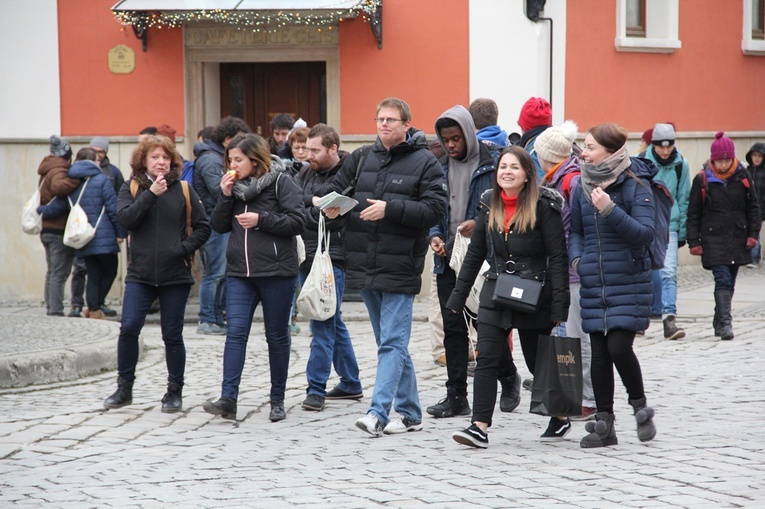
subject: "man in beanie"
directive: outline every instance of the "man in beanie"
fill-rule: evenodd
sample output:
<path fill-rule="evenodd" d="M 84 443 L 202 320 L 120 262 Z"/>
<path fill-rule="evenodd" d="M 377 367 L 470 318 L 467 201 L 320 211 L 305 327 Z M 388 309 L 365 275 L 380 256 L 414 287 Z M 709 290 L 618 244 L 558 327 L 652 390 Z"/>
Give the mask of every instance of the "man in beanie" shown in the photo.
<path fill-rule="evenodd" d="M 435 131 L 446 154 L 440 159 L 446 179 L 449 204 L 445 214 L 437 225 L 429 230 L 430 245 L 434 252 L 434 269 L 443 325 L 447 373 L 447 396 L 440 402 L 427 408 L 427 413 L 437 418 L 469 415 L 471 410 L 467 398 L 467 386 L 469 350 L 469 336 L 465 317 L 446 308 L 446 304 L 455 287 L 457 275 L 449 263 L 456 234 L 470 238 L 474 227 L 481 195 L 484 191 L 491 188 L 495 173 L 494 160 L 487 146 L 478 141 L 473 120 L 468 110 L 458 104 L 445 112 L 435 122 Z M 500 402 L 502 411 L 511 411 L 519 404 L 520 378 L 517 374 L 513 380 L 502 380 L 503 392 Z"/>
<path fill-rule="evenodd" d="M 64 316 L 63 308 L 64 290 L 65 284 L 71 271 L 75 255 L 74 249 L 63 244 L 63 236 L 68 216 L 66 214 L 55 219 L 43 219 L 40 239 L 45 249 L 47 266 L 44 287 L 44 297 L 47 315 L 52 316 Z M 40 204 L 45 205 L 54 199 L 65 200 L 67 196 L 77 188 L 80 183 L 80 179 L 72 179 L 67 176 L 71 161 L 72 151 L 68 142 L 53 134 L 50 138 L 50 155 L 44 157 L 38 168 L 40 192 Z M 75 289 L 73 280 L 72 285 L 72 293 Z"/>
<path fill-rule="evenodd" d="M 712 271 L 715 284 L 714 290 L 715 310 L 713 321 L 714 334 L 724 340 L 734 339 L 732 326 L 731 305 L 739 266 L 751 263 L 751 249 L 755 247 L 761 226 L 759 207 L 755 189 L 745 168 L 736 158 L 735 147 L 731 139 L 724 136 L 724 132 L 718 132 L 711 146 L 710 157 L 699 174 L 693 179 L 688 208 L 687 237 L 691 255 L 701 256 L 703 268 Z"/>
<path fill-rule="evenodd" d="M 537 167 L 537 170 L 541 181 L 544 177 L 545 173 L 542 169 L 535 152 L 535 139 L 546 129 L 551 126 L 552 120 L 552 112 L 550 103 L 545 99 L 536 97 L 532 97 L 523 104 L 519 117 L 518 124 L 523 132 L 519 145 L 525 149 L 532 157 Z"/>
<path fill-rule="evenodd" d="M 562 217 L 567 238 L 569 233 L 571 210 L 570 199 L 580 180 L 580 167 L 574 142 L 579 128 L 573 121 L 565 121 L 562 125 L 548 128 L 537 137 L 535 147 L 538 160 L 545 173 L 541 186 L 553 188 L 564 197 Z M 595 417 L 596 407 L 590 372 L 591 358 L 590 337 L 582 329 L 581 309 L 579 299 L 580 279 L 575 270 L 569 269 L 569 275 L 571 299 L 567 321 L 559 326 L 556 335 L 581 338 L 581 360 L 583 376 L 582 416 L 572 417 L 573 420 L 589 420 Z"/>
<path fill-rule="evenodd" d="M 689 164 L 675 146 L 676 133 L 673 125 L 669 123 L 656 123 L 651 135 L 651 145 L 643 155 L 660 169 L 655 177 L 665 183 L 674 200 L 672 207 L 669 228 L 669 240 L 663 269 L 659 269 L 660 278 L 654 278 L 654 285 L 659 279 L 661 288 L 655 288 L 655 294 L 661 294 L 661 313 L 665 339 L 674 340 L 685 337 L 685 331 L 676 325 L 677 273 L 678 249 L 686 244 L 686 232 L 690 187 Z"/>

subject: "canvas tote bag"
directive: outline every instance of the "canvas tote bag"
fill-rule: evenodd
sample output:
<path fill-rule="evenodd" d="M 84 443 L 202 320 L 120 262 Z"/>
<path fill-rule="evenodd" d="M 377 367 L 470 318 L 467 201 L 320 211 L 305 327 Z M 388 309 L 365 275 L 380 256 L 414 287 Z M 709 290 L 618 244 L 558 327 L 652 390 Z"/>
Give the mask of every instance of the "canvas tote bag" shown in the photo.
<path fill-rule="evenodd" d="M 317 250 L 314 257 L 310 271 L 297 299 L 297 309 L 304 316 L 312 320 L 323 321 L 334 316 L 337 304 L 333 267 L 329 252 L 330 241 L 325 228 L 324 215 L 320 214 L 319 218 Z"/>

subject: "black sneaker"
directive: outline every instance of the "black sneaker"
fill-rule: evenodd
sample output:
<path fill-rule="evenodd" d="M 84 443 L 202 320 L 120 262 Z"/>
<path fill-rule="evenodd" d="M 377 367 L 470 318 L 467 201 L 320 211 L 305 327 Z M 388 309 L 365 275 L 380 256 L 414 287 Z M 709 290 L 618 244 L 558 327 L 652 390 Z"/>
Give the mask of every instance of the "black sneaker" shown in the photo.
<path fill-rule="evenodd" d="M 540 441 L 547 442 L 562 441 L 567 434 L 571 431 L 572 426 L 570 421 L 567 417 L 565 421 L 562 421 L 555 417 L 551 417 L 547 430 L 540 436 Z"/>
<path fill-rule="evenodd" d="M 463 445 L 479 448 L 488 448 L 489 443 L 487 434 L 474 424 L 470 424 L 472 425 L 464 430 L 454 432 L 451 437 L 457 442 Z"/>
<path fill-rule="evenodd" d="M 309 394 L 301 405 L 304 410 L 315 411 L 320 411 L 324 408 L 326 399 L 316 394 Z"/>
<path fill-rule="evenodd" d="M 458 395 L 454 389 L 448 389 L 448 396 L 435 405 L 427 407 L 426 412 L 431 415 L 437 418 L 447 418 L 457 416 L 465 416 L 471 414 L 471 409 L 467 399 L 467 395 Z"/>
<path fill-rule="evenodd" d="M 354 393 L 348 392 L 342 390 L 336 387 L 326 393 L 325 399 L 330 400 L 350 399 L 351 400 L 359 400 L 363 398 L 363 392 Z"/>
<path fill-rule="evenodd" d="M 107 307 L 106 305 L 102 305 L 101 308 L 100 308 L 104 315 L 108 317 L 114 317 L 117 315 L 117 311 Z"/>

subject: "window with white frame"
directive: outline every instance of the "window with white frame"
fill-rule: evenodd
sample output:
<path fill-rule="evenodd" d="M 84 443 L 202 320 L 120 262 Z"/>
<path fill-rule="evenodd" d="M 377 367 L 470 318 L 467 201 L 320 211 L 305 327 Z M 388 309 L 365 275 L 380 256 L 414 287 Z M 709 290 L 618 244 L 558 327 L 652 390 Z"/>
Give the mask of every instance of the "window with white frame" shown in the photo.
<path fill-rule="evenodd" d="M 743 36 L 742 41 L 742 52 L 747 55 L 765 55 L 765 0 L 743 0 L 744 4 Z"/>
<path fill-rule="evenodd" d="M 617 31 L 615 41 L 615 46 L 618 51 L 670 53 L 681 47 L 681 43 L 678 37 L 679 15 L 679 0 L 616 0 L 617 6 Z"/>

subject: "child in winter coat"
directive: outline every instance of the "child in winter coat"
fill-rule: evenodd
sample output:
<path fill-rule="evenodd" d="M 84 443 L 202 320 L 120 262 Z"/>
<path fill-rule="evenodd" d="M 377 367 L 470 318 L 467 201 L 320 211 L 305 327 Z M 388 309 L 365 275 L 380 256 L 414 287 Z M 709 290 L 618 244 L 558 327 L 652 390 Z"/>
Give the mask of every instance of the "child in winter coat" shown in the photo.
<path fill-rule="evenodd" d="M 756 246 L 761 224 L 761 217 L 756 193 L 749 174 L 735 156 L 735 147 L 731 139 L 724 136 L 724 132 L 718 132 L 712 145 L 710 158 L 701 171 L 693 180 L 688 207 L 687 238 L 691 255 L 701 256 L 704 268 L 712 271 L 715 283 L 714 295 L 715 303 L 715 312 L 713 321 L 714 333 L 723 340 L 730 340 L 734 338 L 732 326 L 731 305 L 739 266 L 751 263 L 751 250 Z"/>

